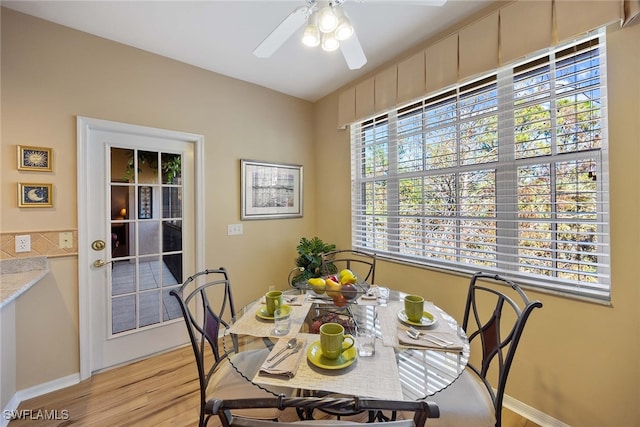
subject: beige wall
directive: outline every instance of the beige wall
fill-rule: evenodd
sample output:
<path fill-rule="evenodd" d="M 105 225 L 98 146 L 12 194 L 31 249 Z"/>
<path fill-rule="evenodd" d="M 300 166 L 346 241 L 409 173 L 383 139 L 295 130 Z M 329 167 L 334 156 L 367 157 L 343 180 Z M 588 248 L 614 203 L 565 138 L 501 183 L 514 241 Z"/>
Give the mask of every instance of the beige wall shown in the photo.
<path fill-rule="evenodd" d="M 316 217 L 313 195 L 315 191 L 313 145 L 313 105 L 295 98 L 79 32 L 6 9 L 2 9 L 2 127 L 0 200 L 2 205 L 0 229 L 3 233 L 77 229 L 76 158 L 76 119 L 78 115 L 200 134 L 205 136 L 205 259 L 207 267 L 227 266 L 234 284 L 236 304 L 242 305 L 273 285 L 284 288 L 288 271 L 294 266 L 295 248 L 301 236 L 313 235 Z M 77 259 L 74 255 L 50 259 L 51 274 L 16 301 L 17 345 L 17 391 L 79 372 Z M 240 158 L 291 163 L 304 165 L 305 214 L 302 219 L 244 221 L 244 235 L 227 237 L 227 224 L 240 222 Z M 49 182 L 54 184 L 54 209 L 18 209 L 16 199 L 16 182 Z M 18 144 L 52 147 L 54 151 L 54 169 L 52 173 L 20 172 L 16 170 L 16 148 Z"/>
<path fill-rule="evenodd" d="M 209 267 L 225 266 L 230 269 L 238 303 L 246 302 L 273 284 L 282 287 L 295 255 L 295 247 L 300 237 L 317 235 L 343 248 L 351 244 L 349 131 L 336 130 L 338 96 L 333 94 L 314 105 L 261 88 L 3 9 L 2 14 L 2 60 L 1 231 L 40 231 L 77 228 L 75 116 L 80 115 L 203 134 L 205 138 L 206 188 L 206 262 Z M 609 71 L 612 225 L 611 229 L 613 300 L 611 308 L 533 292 L 546 306 L 534 314 L 523 339 L 507 393 L 530 406 L 574 426 L 628 426 L 640 424 L 640 366 L 639 274 L 636 268 L 640 227 L 636 219 L 640 203 L 636 170 L 639 163 L 640 59 L 636 50 L 630 50 L 640 39 L 640 24 L 609 35 Z M 16 301 L 18 390 L 78 372 L 77 259 L 68 256 L 50 260 L 52 274 Z M 239 222 L 239 158 L 299 163 L 305 166 L 305 214 L 303 219 L 244 222 L 244 236 L 226 236 L 226 224 Z M 378 282 L 427 296 L 460 318 L 467 278 L 382 261 L 376 274 Z M 16 144 L 54 147 L 55 170 L 52 174 L 18 173 L 14 164 Z M 54 182 L 56 207 L 52 209 L 17 209 L 15 198 L 16 181 Z M 48 349 L 46 361 L 35 350 Z"/>
<path fill-rule="evenodd" d="M 530 296 L 543 301 L 544 309 L 534 312 L 523 337 L 507 389 L 507 394 L 522 402 L 572 426 L 617 427 L 640 425 L 640 364 L 639 360 L 640 348 L 640 279 L 637 243 L 640 239 L 640 225 L 637 218 L 640 207 L 639 179 L 637 173 L 640 162 L 640 56 L 637 49 L 640 38 L 640 25 L 612 32 L 608 36 L 609 130 L 611 186 L 612 306 L 604 306 L 528 291 Z M 317 207 L 332 206 L 331 215 L 318 215 L 318 234 L 328 241 L 347 247 L 351 244 L 350 225 L 350 206 L 349 131 L 336 129 L 338 98 L 337 92 L 316 103 L 316 149 L 318 188 L 316 199 Z M 376 281 L 405 291 L 423 294 L 461 319 L 468 278 L 381 261 L 376 273 Z"/>

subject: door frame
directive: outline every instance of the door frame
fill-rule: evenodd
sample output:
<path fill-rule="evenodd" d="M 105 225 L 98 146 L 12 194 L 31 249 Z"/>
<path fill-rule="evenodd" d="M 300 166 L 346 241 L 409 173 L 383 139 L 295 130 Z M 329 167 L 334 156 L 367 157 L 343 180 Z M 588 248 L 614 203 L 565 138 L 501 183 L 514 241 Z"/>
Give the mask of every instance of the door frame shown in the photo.
<path fill-rule="evenodd" d="M 78 277 L 80 380 L 84 380 L 92 376 L 91 316 L 90 312 L 91 296 L 91 290 L 88 285 L 90 269 L 95 257 L 87 237 L 89 235 L 88 224 L 89 207 L 87 202 L 88 186 L 88 161 L 89 151 L 87 147 L 91 131 L 104 131 L 121 132 L 170 139 L 178 139 L 194 145 L 194 215 L 195 219 L 194 230 L 194 260 L 196 271 L 204 270 L 204 237 L 205 233 L 204 208 L 204 136 L 196 134 L 137 125 L 81 116 L 77 116 L 77 180 L 78 234 Z"/>

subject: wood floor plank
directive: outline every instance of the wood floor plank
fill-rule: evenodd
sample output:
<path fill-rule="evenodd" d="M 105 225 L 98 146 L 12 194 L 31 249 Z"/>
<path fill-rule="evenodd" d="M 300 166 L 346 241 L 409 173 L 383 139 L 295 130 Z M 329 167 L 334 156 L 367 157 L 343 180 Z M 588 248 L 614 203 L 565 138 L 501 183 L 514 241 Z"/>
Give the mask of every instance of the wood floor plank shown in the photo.
<path fill-rule="evenodd" d="M 46 411 L 50 414 L 57 414 L 61 419 L 67 410 L 68 419 L 47 420 L 41 419 L 17 419 L 10 422 L 9 427 L 37 426 L 42 427 L 62 427 L 71 426 L 94 427 L 132 426 L 190 427 L 197 426 L 199 413 L 199 386 L 193 353 L 189 345 L 174 350 L 93 375 L 91 379 L 67 388 L 22 402 L 18 409 L 36 414 L 40 411 Z M 537 425 L 519 415 L 505 409 L 503 416 L 503 427 L 538 427 Z M 288 408 L 281 419 L 285 421 L 298 420 L 294 409 Z M 212 418 L 208 425 L 212 427 L 221 426 L 217 418 Z M 366 413 L 357 417 L 362 417 L 366 417 Z"/>

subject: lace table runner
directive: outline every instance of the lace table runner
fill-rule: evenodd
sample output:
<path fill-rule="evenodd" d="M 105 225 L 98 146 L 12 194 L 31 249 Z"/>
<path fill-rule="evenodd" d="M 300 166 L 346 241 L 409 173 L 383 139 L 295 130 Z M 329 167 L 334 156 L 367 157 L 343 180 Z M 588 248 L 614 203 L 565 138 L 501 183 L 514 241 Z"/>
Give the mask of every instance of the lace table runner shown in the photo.
<path fill-rule="evenodd" d="M 329 370 L 318 368 L 307 360 L 306 353 L 308 346 L 319 340 L 319 335 L 302 333 L 297 336 L 306 339 L 307 346 L 304 350 L 305 356 L 301 358 L 300 364 L 293 378 L 284 378 L 265 375 L 258 373 L 252 380 L 258 384 L 289 387 L 315 391 L 324 391 L 366 397 L 385 399 L 402 400 L 403 396 L 394 348 L 383 346 L 381 340 L 377 341 L 375 355 L 370 357 L 359 357 L 351 366 L 338 370 Z"/>

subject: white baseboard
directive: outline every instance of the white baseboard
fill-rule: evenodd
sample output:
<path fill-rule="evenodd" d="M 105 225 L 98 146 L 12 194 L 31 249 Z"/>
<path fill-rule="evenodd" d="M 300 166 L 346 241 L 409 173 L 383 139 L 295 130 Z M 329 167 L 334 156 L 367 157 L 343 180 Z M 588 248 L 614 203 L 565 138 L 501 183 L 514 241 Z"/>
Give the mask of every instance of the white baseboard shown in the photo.
<path fill-rule="evenodd" d="M 546 414 L 515 399 L 505 394 L 503 402 L 503 406 L 537 424 L 543 427 L 570 427 L 569 425 Z"/>
<path fill-rule="evenodd" d="M 80 379 L 79 373 L 64 377 L 26 389 L 18 391 L 10 400 L 5 408 L 3 408 L 2 416 L 0 418 L 0 427 L 7 427 L 10 421 L 5 414 L 10 414 L 17 410 L 21 402 L 36 397 L 64 388 L 74 385 L 79 383 Z"/>
<path fill-rule="evenodd" d="M 9 416 L 5 414 L 10 414 L 18 408 L 20 402 L 17 398 L 17 394 L 14 394 L 3 410 L 2 415 L 0 418 L 0 427 L 7 427 L 9 423 Z"/>

